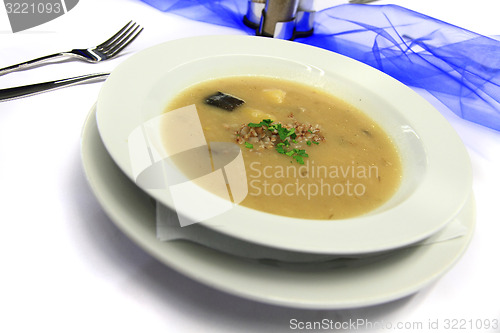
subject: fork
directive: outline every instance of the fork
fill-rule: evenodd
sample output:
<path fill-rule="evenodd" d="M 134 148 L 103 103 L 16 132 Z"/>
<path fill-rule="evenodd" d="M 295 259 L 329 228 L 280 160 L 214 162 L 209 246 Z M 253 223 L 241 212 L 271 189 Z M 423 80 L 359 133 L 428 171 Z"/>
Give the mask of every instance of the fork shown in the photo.
<path fill-rule="evenodd" d="M 31 68 L 58 58 L 71 58 L 92 63 L 95 63 L 109 59 L 115 56 L 120 52 L 128 45 L 141 33 L 143 29 L 133 21 L 129 21 L 125 26 L 109 39 L 95 47 L 84 49 L 74 49 L 70 51 L 58 53 L 42 57 L 25 62 L 0 69 L 0 76 L 15 71 Z"/>

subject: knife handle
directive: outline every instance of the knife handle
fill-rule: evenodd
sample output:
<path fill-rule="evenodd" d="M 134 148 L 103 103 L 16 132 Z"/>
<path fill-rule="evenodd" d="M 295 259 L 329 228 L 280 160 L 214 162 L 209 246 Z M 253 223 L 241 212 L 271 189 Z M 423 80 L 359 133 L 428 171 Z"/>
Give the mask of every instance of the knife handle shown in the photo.
<path fill-rule="evenodd" d="M 0 101 L 7 101 L 23 97 L 31 96 L 37 94 L 48 91 L 56 90 L 57 89 L 82 83 L 97 81 L 106 79 L 109 75 L 109 73 L 99 73 L 95 74 L 91 74 L 70 78 L 59 80 L 40 83 L 17 87 L 8 88 L 4 89 L 0 89 Z"/>

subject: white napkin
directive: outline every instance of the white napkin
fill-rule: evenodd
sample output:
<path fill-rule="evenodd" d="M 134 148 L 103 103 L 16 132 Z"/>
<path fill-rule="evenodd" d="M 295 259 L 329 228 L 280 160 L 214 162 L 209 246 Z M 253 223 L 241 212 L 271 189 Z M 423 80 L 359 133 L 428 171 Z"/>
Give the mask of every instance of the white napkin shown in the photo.
<path fill-rule="evenodd" d="M 271 261 L 294 263 L 308 263 L 329 262 L 340 258 L 353 259 L 372 257 L 380 257 L 381 253 L 376 253 L 358 256 L 346 256 L 314 254 L 282 250 L 270 247 L 263 246 L 237 239 L 211 230 L 205 227 L 201 224 L 193 224 L 181 228 L 177 213 L 164 205 L 157 203 L 157 238 L 162 241 L 176 241 L 180 240 L 193 242 L 207 247 L 216 250 L 240 257 L 262 261 Z M 463 219 L 459 215 L 442 230 L 430 237 L 418 243 L 410 246 L 421 246 L 454 239 L 466 235 L 468 231 L 467 226 L 463 223 Z"/>

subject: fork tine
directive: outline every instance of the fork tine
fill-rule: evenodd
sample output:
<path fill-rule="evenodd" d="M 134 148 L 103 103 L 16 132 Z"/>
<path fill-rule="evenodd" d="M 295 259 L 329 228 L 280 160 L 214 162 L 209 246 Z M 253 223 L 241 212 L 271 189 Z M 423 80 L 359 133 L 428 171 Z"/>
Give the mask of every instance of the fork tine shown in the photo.
<path fill-rule="evenodd" d="M 114 45 L 109 49 L 103 52 L 109 57 L 113 57 L 120 52 L 136 38 L 143 30 L 144 29 L 139 26 L 137 26 L 129 33 L 124 37 L 122 39 L 119 43 L 117 43 Z"/>
<path fill-rule="evenodd" d="M 97 47 L 96 49 L 104 53 L 108 53 L 112 50 L 118 45 L 129 38 L 129 35 L 139 27 L 136 23 L 132 23 L 134 24 L 128 26 L 123 32 L 122 30 L 120 35 L 115 35 L 113 40 L 111 40 L 107 43 L 101 47 Z"/>
<path fill-rule="evenodd" d="M 134 26 L 136 23 L 131 20 L 123 27 L 120 30 L 107 40 L 97 46 L 96 48 L 102 48 L 107 46 L 112 43 L 118 38 L 126 31 L 129 29 L 130 29 L 130 25 Z"/>
<path fill-rule="evenodd" d="M 131 25 L 124 31 L 112 41 L 100 49 L 101 51 L 106 52 L 116 47 L 116 45 L 119 45 L 123 40 L 127 40 L 128 39 L 130 34 L 139 28 L 140 26 L 135 23 Z"/>

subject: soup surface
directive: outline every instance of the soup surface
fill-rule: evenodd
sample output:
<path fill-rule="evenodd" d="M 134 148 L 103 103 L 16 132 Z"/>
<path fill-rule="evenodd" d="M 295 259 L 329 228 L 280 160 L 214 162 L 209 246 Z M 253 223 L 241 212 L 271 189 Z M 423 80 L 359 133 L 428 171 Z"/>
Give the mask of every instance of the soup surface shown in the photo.
<path fill-rule="evenodd" d="M 166 112 L 190 105 L 195 105 L 207 142 L 230 142 L 237 144 L 241 149 L 244 162 L 248 193 L 240 205 L 275 214 L 299 218 L 316 219 L 340 219 L 364 214 L 380 206 L 392 196 L 399 186 L 402 172 L 401 160 L 395 146 L 389 137 L 375 122 L 358 110 L 338 98 L 313 87 L 269 77 L 247 76 L 216 79 L 200 83 L 188 88 L 175 98 L 166 108 Z M 213 95 L 229 98 L 229 109 L 207 103 Z M 164 132 L 163 140 L 167 149 L 177 139 Z M 190 161 L 181 161 L 178 168 L 189 173 Z"/>

